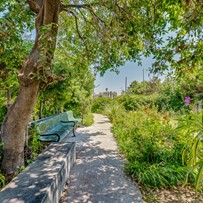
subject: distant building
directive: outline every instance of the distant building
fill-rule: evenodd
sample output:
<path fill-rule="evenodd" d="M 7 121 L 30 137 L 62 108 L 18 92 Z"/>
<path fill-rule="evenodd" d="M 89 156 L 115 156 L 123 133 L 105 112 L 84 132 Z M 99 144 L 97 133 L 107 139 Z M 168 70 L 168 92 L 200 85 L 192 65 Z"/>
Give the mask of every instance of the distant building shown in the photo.
<path fill-rule="evenodd" d="M 117 97 L 118 93 L 117 95 L 117 92 L 107 91 L 105 92 L 101 92 L 98 94 L 94 94 L 94 98 L 102 97 L 106 97 L 113 98 Z"/>

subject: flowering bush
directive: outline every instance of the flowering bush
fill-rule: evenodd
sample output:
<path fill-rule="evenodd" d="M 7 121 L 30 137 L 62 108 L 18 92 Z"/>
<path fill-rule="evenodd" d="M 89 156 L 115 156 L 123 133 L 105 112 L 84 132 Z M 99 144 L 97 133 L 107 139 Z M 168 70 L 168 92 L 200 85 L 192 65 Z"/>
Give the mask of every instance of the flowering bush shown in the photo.
<path fill-rule="evenodd" d="M 184 101 L 186 105 L 189 105 L 191 101 L 191 98 L 190 97 L 186 97 Z"/>

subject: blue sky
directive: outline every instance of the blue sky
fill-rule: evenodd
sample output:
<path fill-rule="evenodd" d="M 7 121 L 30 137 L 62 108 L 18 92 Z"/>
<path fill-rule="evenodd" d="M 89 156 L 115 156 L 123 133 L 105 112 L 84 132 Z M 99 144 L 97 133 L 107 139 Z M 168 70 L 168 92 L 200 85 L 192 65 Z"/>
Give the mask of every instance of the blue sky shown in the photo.
<path fill-rule="evenodd" d="M 108 91 L 116 91 L 119 95 L 123 89 L 124 91 L 125 89 L 125 79 L 127 76 L 127 86 L 129 86 L 130 85 L 132 81 L 136 80 L 140 82 L 143 81 L 143 68 L 144 70 L 144 78 L 145 80 L 149 80 L 152 75 L 148 77 L 149 71 L 146 70 L 152 65 L 153 60 L 150 58 L 143 58 L 142 65 L 143 66 L 138 66 L 138 64 L 133 62 L 128 62 L 127 61 L 125 65 L 118 68 L 120 72 L 118 75 L 114 72 L 107 71 L 104 75 L 105 76 L 101 77 L 98 75 L 96 78 L 94 91 L 96 94 L 100 92 L 104 92 L 107 87 L 108 89 Z"/>

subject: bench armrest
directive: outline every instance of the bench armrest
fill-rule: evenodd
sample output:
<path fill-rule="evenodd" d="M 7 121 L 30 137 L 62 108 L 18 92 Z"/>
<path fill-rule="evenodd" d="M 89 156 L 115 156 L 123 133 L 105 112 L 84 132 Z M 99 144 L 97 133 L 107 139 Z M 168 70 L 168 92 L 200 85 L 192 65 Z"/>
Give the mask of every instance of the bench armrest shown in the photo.
<path fill-rule="evenodd" d="M 60 122 L 65 124 L 72 123 L 74 127 L 76 126 L 76 122 L 74 121 L 65 121 L 61 120 Z"/>

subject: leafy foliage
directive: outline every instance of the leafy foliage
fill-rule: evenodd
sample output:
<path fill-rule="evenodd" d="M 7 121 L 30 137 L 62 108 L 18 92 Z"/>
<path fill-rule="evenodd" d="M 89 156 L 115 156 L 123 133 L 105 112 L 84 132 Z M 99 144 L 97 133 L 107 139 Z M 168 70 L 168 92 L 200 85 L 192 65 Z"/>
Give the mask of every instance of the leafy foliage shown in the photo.
<path fill-rule="evenodd" d="M 156 101 L 156 104 L 159 110 L 163 110 L 170 111 L 170 110 L 177 111 L 183 110 L 185 105 L 184 100 L 187 95 L 191 93 L 187 92 L 187 94 L 178 82 L 168 79 L 170 80 L 165 80 L 161 87 L 158 95 L 159 95 Z"/>
<path fill-rule="evenodd" d="M 32 150 L 33 159 L 35 159 L 38 155 L 41 150 L 40 149 L 42 145 L 40 141 L 39 140 L 39 135 L 36 129 L 37 128 L 33 128 L 30 133 L 31 133 L 30 140 L 29 138 L 28 143 Z"/>
<path fill-rule="evenodd" d="M 197 114 L 190 112 L 190 114 L 188 115 L 183 116 L 179 119 L 179 123 L 178 128 L 184 136 L 188 137 L 187 144 L 184 151 L 183 156 L 183 161 L 186 161 L 188 165 L 190 168 L 188 175 L 193 171 L 197 172 L 195 186 L 196 184 L 196 190 L 198 190 L 202 184 L 203 178 L 203 156 L 202 158 L 203 152 L 203 117 L 201 113 Z M 185 157 L 185 152 L 189 153 L 189 155 Z"/>
<path fill-rule="evenodd" d="M 114 120 L 113 132 L 117 140 L 121 150 L 125 155 L 128 161 L 126 168 L 127 173 L 128 173 L 143 186 L 157 188 L 183 184 L 188 171 L 188 166 L 182 163 L 182 150 L 186 143 L 186 139 L 182 139 L 182 134 L 174 134 L 174 128 L 167 113 L 158 113 L 156 109 L 145 108 L 139 111 L 125 113 L 124 111 L 115 117 Z M 194 182 L 194 174 L 191 172 L 189 180 L 190 182 Z"/>
<path fill-rule="evenodd" d="M 68 60 L 66 58 L 66 50 L 64 50 L 59 46 L 56 51 L 53 70 L 52 77 L 52 83 L 47 86 L 46 89 L 42 90 L 36 107 L 36 113 L 40 113 L 39 109 L 42 108 L 40 117 L 45 117 L 51 115 L 56 114 L 63 111 L 70 110 L 70 109 L 77 115 L 82 117 L 90 112 L 91 104 L 92 93 L 94 85 L 93 86 L 94 79 L 87 63 L 84 59 L 82 64 L 81 58 L 76 56 L 72 59 Z M 65 43 L 61 39 L 61 44 Z"/>
<path fill-rule="evenodd" d="M 110 103 L 106 105 L 104 109 L 104 113 L 107 115 L 110 120 L 110 121 L 114 123 L 115 119 L 119 116 L 123 114 L 121 113 L 125 110 L 124 109 L 123 105 L 118 104 L 120 103 L 114 102 L 116 103 Z"/>
<path fill-rule="evenodd" d="M 17 76 L 19 71 L 22 67 L 23 63 L 31 48 L 32 43 L 28 37 L 25 33 L 29 33 L 30 30 L 33 29 L 33 15 L 24 1 L 12 1 L 1 1 L 1 8 L 5 8 L 0 10 L 0 69 L 0 85 L 1 93 L 5 93 L 5 94 L 1 94 L 1 98 L 4 98 L 4 105 L 6 105 L 6 92 L 8 90 L 10 91 L 13 98 L 15 98 L 17 93 L 19 92 L 19 87 L 18 80 Z"/>
<path fill-rule="evenodd" d="M 105 109 L 108 104 L 113 102 L 113 100 L 111 98 L 107 97 L 100 97 L 96 98 L 93 100 L 92 107 L 91 111 L 94 113 L 100 113 L 104 112 Z"/>
<path fill-rule="evenodd" d="M 161 46 L 157 45 L 152 48 L 154 53 L 154 57 L 156 60 L 152 68 L 153 73 L 158 71 L 163 72 L 167 69 L 172 69 L 178 77 L 190 77 L 195 72 L 199 72 L 202 67 L 202 32 L 202 24 L 203 20 L 202 16 L 202 11 L 203 3 L 199 1 L 188 1 L 180 1 L 176 2 L 172 1 L 163 1 L 162 3 L 164 11 L 162 12 L 166 12 L 165 19 L 168 23 L 166 29 L 165 27 L 165 32 L 161 33 L 165 35 L 158 36 L 162 39 L 164 38 L 164 44 L 160 45 Z"/>
<path fill-rule="evenodd" d="M 156 94 L 152 95 L 140 95 L 128 94 L 124 94 L 126 95 L 122 95 L 118 98 L 118 102 L 123 105 L 126 111 L 133 111 L 138 110 L 143 108 L 143 106 L 148 107 L 150 107 L 154 106 L 157 95 Z"/>
<path fill-rule="evenodd" d="M 29 133 L 28 131 L 29 137 L 28 142 L 28 146 L 25 147 L 25 164 L 27 165 L 33 162 L 42 151 L 42 147 L 43 147 L 41 142 L 39 140 L 39 134 L 35 126 L 31 126 L 29 129 Z"/>
<path fill-rule="evenodd" d="M 91 126 L 94 122 L 94 118 L 93 114 L 89 113 L 87 114 L 83 117 L 83 119 L 82 123 L 86 126 Z"/>
<path fill-rule="evenodd" d="M 200 80 L 198 84 L 193 83 L 189 83 L 183 78 L 180 80 L 175 77 L 166 77 L 162 83 L 156 79 L 149 81 L 141 82 L 133 81 L 130 85 L 127 94 L 120 96 L 118 100 L 124 105 L 126 110 L 136 110 L 141 108 L 144 106 L 152 107 L 153 105 L 157 106 L 159 111 L 173 111 L 177 112 L 179 111 L 183 112 L 188 110 L 188 106 L 187 108 L 184 101 L 189 95 L 192 100 L 192 104 L 197 104 L 197 103 L 201 104 L 202 97 L 201 90 L 202 89 Z"/>
<path fill-rule="evenodd" d="M 151 95 L 155 93 L 159 90 L 161 83 L 160 84 L 160 79 L 156 78 L 154 78 L 148 81 L 144 81 L 139 83 L 140 82 L 134 81 L 130 84 L 130 85 L 128 89 L 128 93 L 130 94 L 141 95 Z"/>

